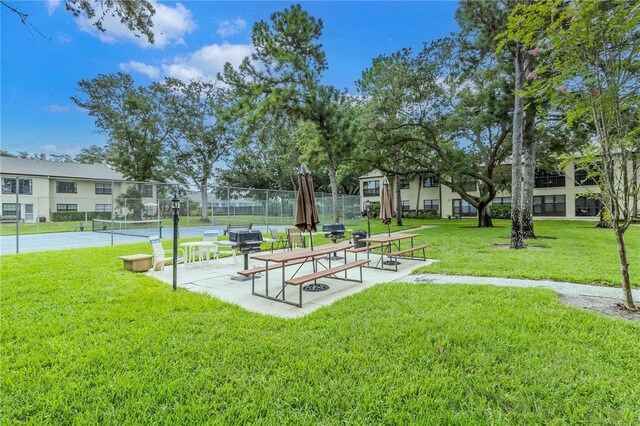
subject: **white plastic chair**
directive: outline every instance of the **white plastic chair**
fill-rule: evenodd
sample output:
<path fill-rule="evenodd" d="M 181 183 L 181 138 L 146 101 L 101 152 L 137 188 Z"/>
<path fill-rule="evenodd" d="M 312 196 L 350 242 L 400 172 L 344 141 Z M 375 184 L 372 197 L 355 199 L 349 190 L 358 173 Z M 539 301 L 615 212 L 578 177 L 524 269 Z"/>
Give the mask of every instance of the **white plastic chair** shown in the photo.
<path fill-rule="evenodd" d="M 153 271 L 164 270 L 165 261 L 172 260 L 173 254 L 173 250 L 164 250 L 159 236 L 150 236 L 149 239 L 152 246 L 153 253 L 152 268 Z M 185 258 L 183 249 L 178 248 L 179 255 L 176 263 L 183 263 Z M 167 258 L 166 253 L 171 253 Z"/>
<path fill-rule="evenodd" d="M 219 231 L 204 231 L 203 241 L 213 242 L 215 244 L 210 247 L 204 247 L 202 251 L 206 250 L 206 256 L 208 261 L 213 249 L 214 259 L 219 259 L 219 255 L 222 249 L 230 249 L 233 259 L 236 264 L 238 263 L 236 252 L 233 247 L 223 246 L 219 245 L 217 239 L 218 241 Z"/>

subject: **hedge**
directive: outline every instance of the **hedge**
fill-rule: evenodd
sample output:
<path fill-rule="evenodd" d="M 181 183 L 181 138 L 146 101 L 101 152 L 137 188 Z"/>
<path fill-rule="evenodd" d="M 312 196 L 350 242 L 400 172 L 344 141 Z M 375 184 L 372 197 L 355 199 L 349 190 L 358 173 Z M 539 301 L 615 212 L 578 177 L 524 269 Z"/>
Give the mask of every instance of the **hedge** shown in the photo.
<path fill-rule="evenodd" d="M 51 221 L 54 222 L 82 221 L 86 220 L 99 219 L 109 220 L 111 217 L 111 212 L 97 212 L 93 211 L 89 212 L 75 211 L 76 212 L 53 212 L 51 215 Z"/>

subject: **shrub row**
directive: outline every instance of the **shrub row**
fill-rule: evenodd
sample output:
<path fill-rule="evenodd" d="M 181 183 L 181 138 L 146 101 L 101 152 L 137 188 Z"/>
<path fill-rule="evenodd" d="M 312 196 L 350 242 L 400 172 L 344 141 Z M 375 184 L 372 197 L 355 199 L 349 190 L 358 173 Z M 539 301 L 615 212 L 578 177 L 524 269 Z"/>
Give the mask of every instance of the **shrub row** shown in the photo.
<path fill-rule="evenodd" d="M 430 210 L 432 209 L 424 210 L 419 209 L 416 215 L 416 210 L 403 211 L 403 217 L 407 218 L 428 219 L 438 219 L 438 210 Z"/>
<path fill-rule="evenodd" d="M 103 219 L 107 220 L 111 218 L 111 212 L 97 212 L 93 211 L 89 212 L 75 211 L 77 212 L 53 212 L 51 215 L 51 221 L 54 222 L 81 221 L 85 221 L 85 213 L 87 220 L 98 219 Z"/>

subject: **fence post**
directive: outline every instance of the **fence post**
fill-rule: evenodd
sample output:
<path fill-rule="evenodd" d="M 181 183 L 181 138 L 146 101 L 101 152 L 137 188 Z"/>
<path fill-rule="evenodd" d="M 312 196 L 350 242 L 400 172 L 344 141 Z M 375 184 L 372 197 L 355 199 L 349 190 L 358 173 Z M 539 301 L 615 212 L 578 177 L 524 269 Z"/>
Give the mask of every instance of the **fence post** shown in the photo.
<path fill-rule="evenodd" d="M 269 191 L 267 188 L 266 192 L 265 203 L 266 225 L 268 229 L 269 226 Z"/>
<path fill-rule="evenodd" d="M 15 178 L 16 184 L 16 254 L 19 254 L 19 231 L 20 211 L 19 196 L 20 178 L 16 176 L 16 180 Z"/>

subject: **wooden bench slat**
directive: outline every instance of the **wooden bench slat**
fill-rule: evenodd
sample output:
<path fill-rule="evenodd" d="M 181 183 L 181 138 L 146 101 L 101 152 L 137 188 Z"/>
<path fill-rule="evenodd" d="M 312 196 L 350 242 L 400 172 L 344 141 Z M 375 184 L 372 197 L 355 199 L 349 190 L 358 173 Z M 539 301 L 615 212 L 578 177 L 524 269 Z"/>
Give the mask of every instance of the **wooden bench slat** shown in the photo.
<path fill-rule="evenodd" d="M 388 257 L 398 257 L 402 255 L 407 253 L 411 253 L 415 251 L 424 249 L 425 248 L 429 245 L 426 244 L 413 247 L 408 249 L 402 250 L 396 252 L 390 253 L 387 254 Z"/>
<path fill-rule="evenodd" d="M 285 284 L 292 285 L 298 285 L 303 284 L 307 282 L 316 280 L 320 278 L 326 277 L 330 275 L 360 266 L 360 267 L 370 262 L 369 260 L 359 260 L 345 264 L 325 270 L 305 275 L 295 278 L 290 279 L 285 281 Z"/>
<path fill-rule="evenodd" d="M 266 267 L 256 267 L 258 268 L 253 268 L 245 270 L 238 271 L 238 275 L 249 276 L 261 273 L 266 271 L 267 269 Z M 267 270 L 279 269 L 283 267 L 296 265 L 303 263 L 307 260 L 305 259 L 299 260 L 288 262 L 284 264 L 273 264 L 269 266 Z"/>
<path fill-rule="evenodd" d="M 364 247 L 358 248 L 348 249 L 347 252 L 352 253 L 358 253 L 365 252 L 368 250 L 370 250 L 379 249 L 383 247 L 383 245 L 377 245 L 375 246 Z"/>

